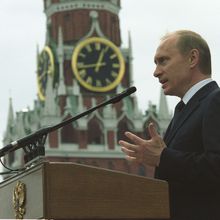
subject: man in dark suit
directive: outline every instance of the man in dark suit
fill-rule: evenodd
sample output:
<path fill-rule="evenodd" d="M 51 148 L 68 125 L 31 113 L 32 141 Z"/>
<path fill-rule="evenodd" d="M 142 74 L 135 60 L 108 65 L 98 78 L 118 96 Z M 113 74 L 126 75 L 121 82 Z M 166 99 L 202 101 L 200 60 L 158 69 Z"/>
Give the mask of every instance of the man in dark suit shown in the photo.
<path fill-rule="evenodd" d="M 154 58 L 156 66 L 154 76 L 158 78 L 166 95 L 171 95 L 181 97 L 181 102 L 176 106 L 174 116 L 163 139 L 158 133 L 153 124 L 149 124 L 148 131 L 151 137 L 148 141 L 143 139 L 130 132 L 124 133 L 131 141 L 131 143 L 121 140 L 120 139 L 119 143 L 128 160 L 156 167 L 156 178 L 169 181 L 170 195 L 171 219 L 176 220 L 220 220 L 220 90 L 216 82 L 211 79 L 211 57 L 209 48 L 205 40 L 198 34 L 194 32 L 185 30 L 181 30 L 166 35 L 162 38 Z"/>

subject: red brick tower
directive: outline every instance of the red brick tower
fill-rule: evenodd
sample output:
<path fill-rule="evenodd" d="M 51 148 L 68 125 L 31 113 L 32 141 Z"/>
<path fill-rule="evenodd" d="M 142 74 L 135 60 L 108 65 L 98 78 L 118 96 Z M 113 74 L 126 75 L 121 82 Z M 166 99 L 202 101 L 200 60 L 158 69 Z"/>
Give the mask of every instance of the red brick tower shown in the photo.
<path fill-rule="evenodd" d="M 131 38 L 129 37 L 128 48 L 122 48 L 121 41 L 119 16 L 120 6 L 120 0 L 44 0 L 44 11 L 47 17 L 45 46 L 37 56 L 37 74 L 38 98 L 35 102 L 33 110 L 18 112 L 15 120 L 11 112 L 12 104 L 9 110 L 9 118 L 4 139 L 5 144 L 34 132 L 42 127 L 58 123 L 83 112 L 133 85 L 132 55 Z M 151 105 L 145 115 L 139 110 L 136 96 L 134 94 L 113 105 L 108 105 L 64 127 L 49 134 L 45 145 L 46 157 L 52 161 L 69 161 L 137 174 L 152 176 L 152 170 L 142 166 L 132 166 L 126 161 L 118 143 L 118 139 L 125 138 L 123 134 L 126 130 L 134 131 L 137 135 L 144 136 L 147 124 L 152 120 L 160 128 L 155 106 Z M 16 151 L 5 157 L 6 164 L 13 167 L 23 164 L 23 151 Z"/>

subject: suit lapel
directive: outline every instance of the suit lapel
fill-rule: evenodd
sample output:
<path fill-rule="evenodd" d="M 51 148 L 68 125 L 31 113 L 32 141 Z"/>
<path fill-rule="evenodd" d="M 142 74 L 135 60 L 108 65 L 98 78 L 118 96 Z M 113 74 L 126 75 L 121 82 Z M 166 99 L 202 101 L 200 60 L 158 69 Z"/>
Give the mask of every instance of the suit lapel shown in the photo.
<path fill-rule="evenodd" d="M 203 99 L 218 87 L 218 85 L 214 81 L 206 85 L 197 92 L 190 100 L 182 111 L 180 117 L 173 128 L 171 130 L 171 126 L 172 120 L 171 122 L 164 137 L 164 140 L 167 146 L 169 146 L 170 142 L 175 136 L 178 131 L 187 120 L 188 119 L 189 119 L 191 114 L 198 109 L 202 100 Z"/>
<path fill-rule="evenodd" d="M 166 139 L 164 139 L 168 146 L 170 142 L 176 134 L 183 124 L 190 116 L 199 106 L 199 102 L 193 102 L 195 103 L 191 103 L 191 105 L 187 105 L 190 103 L 188 103 L 182 111 L 180 116 L 178 120 L 172 130 L 170 130 L 170 133 L 169 131 L 166 137 Z"/>

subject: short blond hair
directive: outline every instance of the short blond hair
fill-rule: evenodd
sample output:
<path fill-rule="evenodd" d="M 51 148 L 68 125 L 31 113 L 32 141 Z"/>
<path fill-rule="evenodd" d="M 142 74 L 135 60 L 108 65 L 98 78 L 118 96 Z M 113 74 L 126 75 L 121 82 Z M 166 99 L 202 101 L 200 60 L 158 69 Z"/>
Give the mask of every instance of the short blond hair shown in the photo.
<path fill-rule="evenodd" d="M 177 43 L 177 45 L 176 45 L 179 50 L 181 54 L 185 55 L 189 53 L 192 49 L 196 49 L 198 50 L 200 55 L 199 62 L 199 67 L 201 72 L 206 75 L 211 75 L 211 55 L 209 47 L 207 43 L 198 33 L 188 30 L 180 30 L 170 33 L 167 34 L 160 39 L 163 40 L 164 40 L 174 35 L 178 36 Z"/>

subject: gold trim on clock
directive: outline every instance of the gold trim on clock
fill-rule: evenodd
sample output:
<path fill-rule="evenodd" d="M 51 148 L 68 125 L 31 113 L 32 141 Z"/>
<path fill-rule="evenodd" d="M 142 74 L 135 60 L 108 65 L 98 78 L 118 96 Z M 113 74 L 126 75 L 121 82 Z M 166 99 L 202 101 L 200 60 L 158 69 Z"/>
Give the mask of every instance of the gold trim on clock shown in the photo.
<path fill-rule="evenodd" d="M 38 94 L 38 95 L 41 101 L 44 101 L 45 99 L 46 83 L 47 85 L 48 76 L 53 77 L 55 68 L 54 62 L 54 58 L 53 53 L 50 47 L 49 46 L 45 46 L 40 54 L 38 58 L 37 76 Z"/>
<path fill-rule="evenodd" d="M 111 90 L 115 88 L 121 81 L 124 75 L 125 71 L 125 64 L 123 56 L 119 48 L 115 44 L 108 40 L 103 38 L 96 37 L 92 37 L 82 41 L 78 44 L 74 50 L 72 57 L 72 66 L 73 72 L 76 78 L 81 85 L 87 89 L 91 91 L 98 92 L 106 92 Z"/>

